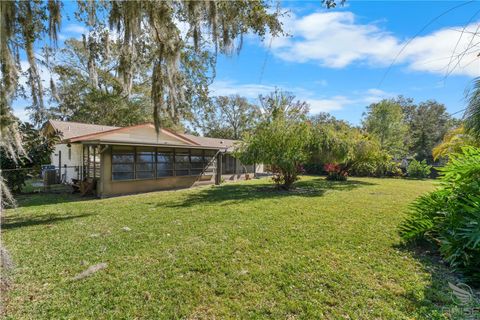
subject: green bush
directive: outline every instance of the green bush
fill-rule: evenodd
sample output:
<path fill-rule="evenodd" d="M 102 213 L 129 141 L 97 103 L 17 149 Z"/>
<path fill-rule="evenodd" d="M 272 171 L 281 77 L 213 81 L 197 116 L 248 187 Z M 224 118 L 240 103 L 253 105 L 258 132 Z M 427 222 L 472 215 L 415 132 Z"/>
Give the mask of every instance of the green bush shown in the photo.
<path fill-rule="evenodd" d="M 424 159 L 420 162 L 414 159 L 409 164 L 407 168 L 407 175 L 412 178 L 426 178 L 430 176 L 432 166 L 428 165 Z"/>
<path fill-rule="evenodd" d="M 397 176 L 401 176 L 402 172 L 397 163 L 392 160 L 392 156 L 382 149 L 378 141 L 367 137 L 358 140 L 353 149 L 349 161 L 349 174 L 356 176 L 369 176 L 374 177 Z"/>
<path fill-rule="evenodd" d="M 400 233 L 403 238 L 408 241 L 423 239 L 438 245 L 441 255 L 450 265 L 459 271 L 463 272 L 470 281 L 475 284 L 480 284 L 480 148 L 467 147 L 463 149 L 463 153 L 451 155 L 448 164 L 441 171 L 441 184 L 438 190 L 423 196 L 416 200 L 412 205 L 409 217 L 404 221 L 400 228 Z"/>

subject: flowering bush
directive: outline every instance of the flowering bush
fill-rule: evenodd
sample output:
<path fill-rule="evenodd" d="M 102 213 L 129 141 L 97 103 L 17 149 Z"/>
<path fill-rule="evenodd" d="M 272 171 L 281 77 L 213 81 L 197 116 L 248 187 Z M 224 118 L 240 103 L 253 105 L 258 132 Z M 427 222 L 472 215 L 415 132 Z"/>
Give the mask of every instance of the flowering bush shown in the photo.
<path fill-rule="evenodd" d="M 347 179 L 348 173 L 346 170 L 344 170 L 340 164 L 330 163 L 328 163 L 324 165 L 324 170 L 328 173 L 327 178 L 327 180 L 336 181 L 344 181 Z"/>

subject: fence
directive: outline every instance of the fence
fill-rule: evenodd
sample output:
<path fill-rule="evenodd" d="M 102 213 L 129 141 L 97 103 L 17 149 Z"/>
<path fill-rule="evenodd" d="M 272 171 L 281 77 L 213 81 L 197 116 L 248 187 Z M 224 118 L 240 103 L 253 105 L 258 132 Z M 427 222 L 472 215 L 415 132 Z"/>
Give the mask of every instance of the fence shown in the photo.
<path fill-rule="evenodd" d="M 55 192 L 67 192 L 72 190 L 70 186 L 72 183 L 72 179 L 82 180 L 84 173 L 82 166 L 66 166 L 58 167 L 51 165 L 46 166 L 30 168 L 24 168 L 4 169 L 0 170 L 1 175 L 4 179 L 7 185 L 15 193 Z"/>

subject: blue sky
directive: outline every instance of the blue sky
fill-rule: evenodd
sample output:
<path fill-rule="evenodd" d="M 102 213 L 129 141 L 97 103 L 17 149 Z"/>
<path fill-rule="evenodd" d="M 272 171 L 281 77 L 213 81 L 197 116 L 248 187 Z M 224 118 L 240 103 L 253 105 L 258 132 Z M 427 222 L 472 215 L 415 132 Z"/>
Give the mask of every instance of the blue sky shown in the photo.
<path fill-rule="evenodd" d="M 465 89 L 471 85 L 472 79 L 480 74 L 480 62 L 475 47 L 464 54 L 465 49 L 477 44 L 477 36 L 471 35 L 478 30 L 480 19 L 480 2 L 442 1 L 348 1 L 346 7 L 326 10 L 319 1 L 283 1 L 281 6 L 291 12 L 283 20 L 286 31 L 292 36 L 261 40 L 254 36 L 247 36 L 242 50 L 239 55 L 218 57 L 217 76 L 211 87 L 212 92 L 219 95 L 239 93 L 253 100 L 260 94 L 268 93 L 276 87 L 292 92 L 299 99 L 309 101 L 312 113 L 324 111 L 358 125 L 366 106 L 383 98 L 393 97 L 401 94 L 419 101 L 434 99 L 445 104 L 449 112 L 453 113 L 463 109 L 465 105 Z M 61 33 L 61 39 L 80 36 L 84 30 L 71 14 L 71 5 L 63 9 L 70 19 L 64 18 Z M 24 106 L 28 105 L 28 101 L 18 101 L 15 105 L 15 113 L 25 120 Z M 463 27 L 466 32 L 461 36 Z"/>

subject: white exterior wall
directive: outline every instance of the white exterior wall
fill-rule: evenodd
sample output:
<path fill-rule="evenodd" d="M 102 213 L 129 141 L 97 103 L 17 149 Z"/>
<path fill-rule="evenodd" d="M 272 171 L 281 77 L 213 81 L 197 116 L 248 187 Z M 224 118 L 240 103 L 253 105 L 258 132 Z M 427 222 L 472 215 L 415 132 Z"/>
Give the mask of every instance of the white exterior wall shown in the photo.
<path fill-rule="evenodd" d="M 61 169 L 61 173 L 62 177 L 65 175 L 64 181 L 68 183 L 72 183 L 71 179 L 77 179 L 80 173 L 79 169 L 82 165 L 82 154 L 83 146 L 80 144 L 73 144 L 69 147 L 65 144 L 57 144 L 54 151 L 51 156 L 51 164 L 54 165 L 58 169 L 60 163 Z M 61 153 L 61 159 L 59 162 L 59 156 Z M 69 148 L 70 150 L 70 158 L 69 155 Z M 67 168 L 64 168 L 66 164 Z"/>

